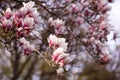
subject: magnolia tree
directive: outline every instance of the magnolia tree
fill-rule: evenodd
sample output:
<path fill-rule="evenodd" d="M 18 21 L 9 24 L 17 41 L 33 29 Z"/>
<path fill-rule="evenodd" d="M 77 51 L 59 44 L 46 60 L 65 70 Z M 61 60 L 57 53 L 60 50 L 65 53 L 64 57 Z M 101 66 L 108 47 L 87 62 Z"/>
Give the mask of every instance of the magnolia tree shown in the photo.
<path fill-rule="evenodd" d="M 18 8 L 18 7 L 15 6 L 21 5 L 17 0 L 12 2 L 12 0 L 7 4 L 7 8 L 1 12 L 0 21 L 0 32 L 1 52 L 5 51 L 3 56 L 9 56 L 6 58 L 10 58 L 10 63 L 12 64 L 8 65 L 13 67 L 9 71 L 14 73 L 12 74 L 10 73 L 6 76 L 3 75 L 2 78 L 6 80 L 8 79 L 15 80 L 22 79 L 21 75 L 22 76 L 24 77 L 23 80 L 31 79 L 30 77 L 33 73 L 33 72 L 39 68 L 36 64 L 49 64 L 46 66 L 50 67 L 54 67 L 53 71 L 57 71 L 56 72 L 57 75 L 61 75 L 65 72 L 64 71 L 68 72 L 70 71 L 74 74 L 82 72 L 73 66 L 81 66 L 94 60 L 97 63 L 102 65 L 110 62 L 112 57 L 110 54 L 110 52 L 109 48 L 107 44 L 107 36 L 110 32 L 111 28 L 111 25 L 106 21 L 108 21 L 107 17 L 108 17 L 107 11 L 109 11 L 111 7 L 107 6 L 108 2 L 113 2 L 110 0 L 56 0 L 39 0 L 27 1 L 23 2 L 22 1 L 22 6 Z M 114 39 L 116 39 L 117 35 L 115 34 L 113 38 Z M 39 70 L 37 74 L 41 74 Z M 28 68 L 25 67 L 27 64 Z M 43 80 L 47 80 L 48 78 L 47 79 L 43 79 Z M 23 70 L 25 69 L 26 71 Z"/>

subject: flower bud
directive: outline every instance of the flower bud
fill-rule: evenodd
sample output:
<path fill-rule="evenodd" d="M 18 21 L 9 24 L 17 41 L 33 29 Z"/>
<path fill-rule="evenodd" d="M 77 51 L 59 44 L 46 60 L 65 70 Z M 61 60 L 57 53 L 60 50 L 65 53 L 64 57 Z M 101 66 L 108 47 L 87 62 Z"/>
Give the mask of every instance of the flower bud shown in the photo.
<path fill-rule="evenodd" d="M 60 69 L 59 67 L 56 71 L 58 75 L 59 75 L 63 74 L 64 70 L 61 66 Z"/>

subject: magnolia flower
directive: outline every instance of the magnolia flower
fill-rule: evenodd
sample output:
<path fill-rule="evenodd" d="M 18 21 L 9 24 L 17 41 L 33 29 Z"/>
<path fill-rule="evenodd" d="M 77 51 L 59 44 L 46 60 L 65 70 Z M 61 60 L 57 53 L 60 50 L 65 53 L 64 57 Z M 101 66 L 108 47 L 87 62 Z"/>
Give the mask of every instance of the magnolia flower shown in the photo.
<path fill-rule="evenodd" d="M 28 13 L 28 9 L 26 7 L 22 7 L 21 9 L 20 7 L 19 14 L 20 14 L 24 16 Z"/>
<path fill-rule="evenodd" d="M 102 64 L 105 64 L 110 62 L 112 58 L 112 56 L 111 55 L 101 54 L 100 56 L 100 60 L 98 61 Z"/>
<path fill-rule="evenodd" d="M 75 5 L 77 4 L 72 4 L 71 8 L 72 6 L 72 11 L 75 12 L 75 13 L 79 11 L 79 6 Z"/>
<path fill-rule="evenodd" d="M 34 24 L 34 19 L 30 17 L 26 16 L 23 21 L 24 25 L 23 27 L 26 29 L 27 28 L 32 29 Z"/>
<path fill-rule="evenodd" d="M 80 3 L 74 3 L 70 4 L 67 8 L 67 10 L 71 13 L 78 13 L 81 9 L 82 11 L 83 5 L 82 7 Z"/>
<path fill-rule="evenodd" d="M 30 55 L 32 52 L 32 50 L 28 48 L 24 48 L 24 54 L 26 55 Z"/>
<path fill-rule="evenodd" d="M 18 31 L 19 32 L 23 30 L 23 28 L 21 27 L 17 29 Z"/>
<path fill-rule="evenodd" d="M 57 33 L 58 34 L 62 33 L 65 29 L 65 21 L 62 20 L 58 18 L 55 20 L 54 21 L 52 17 L 50 17 L 48 21 L 48 23 L 52 26 L 54 26 L 56 34 Z"/>
<path fill-rule="evenodd" d="M 67 47 L 68 43 L 64 42 L 67 40 L 64 38 L 58 38 L 58 44 L 57 42 L 59 48 L 60 47 L 64 48 L 64 52 L 65 51 L 67 50 Z"/>
<path fill-rule="evenodd" d="M 24 15 L 25 14 L 19 11 L 17 11 L 13 13 L 13 17 L 14 19 L 19 18 L 23 18 Z"/>
<path fill-rule="evenodd" d="M 22 28 L 23 24 L 23 19 L 21 18 L 15 18 L 14 21 L 17 28 Z"/>
<path fill-rule="evenodd" d="M 54 22 L 53 18 L 51 16 L 48 20 L 48 24 L 53 26 L 54 25 L 53 21 Z"/>
<path fill-rule="evenodd" d="M 62 20 L 58 18 L 56 20 L 55 19 L 53 24 L 55 27 L 55 31 L 57 34 L 62 33 L 63 33 L 64 29 L 65 31 L 65 25 L 64 27 L 65 22 Z"/>
<path fill-rule="evenodd" d="M 76 24 L 78 25 L 82 24 L 84 20 L 82 20 L 84 19 L 78 16 L 75 20 Z"/>
<path fill-rule="evenodd" d="M 48 39 L 49 47 L 53 47 L 57 48 L 60 47 L 64 48 L 64 52 L 65 51 L 67 50 L 67 46 L 69 44 L 65 42 L 65 38 L 58 38 L 54 35 L 50 34 L 49 38 Z"/>
<path fill-rule="evenodd" d="M 54 19 L 53 25 L 57 27 L 58 28 L 62 26 L 64 26 L 65 22 L 62 20 L 58 18 L 55 20 Z"/>
<path fill-rule="evenodd" d="M 10 18 L 12 16 L 12 12 L 10 8 L 7 8 L 5 12 L 4 13 L 4 14 L 6 18 Z"/>
<path fill-rule="evenodd" d="M 58 38 L 54 35 L 50 34 L 49 38 L 48 39 L 49 47 L 51 47 L 54 46 L 52 47 L 56 46 Z"/>
<path fill-rule="evenodd" d="M 102 65 L 103 64 L 109 63 L 112 58 L 109 51 L 107 47 L 103 47 L 102 49 L 102 53 L 100 54 L 99 55 L 100 58 L 99 61 Z"/>
<path fill-rule="evenodd" d="M 31 1 L 27 3 L 24 3 L 23 1 L 23 6 L 29 9 L 29 8 L 33 8 L 31 7 L 35 6 L 35 2 Z"/>
<path fill-rule="evenodd" d="M 41 17 L 39 15 L 39 11 L 38 13 L 37 8 L 31 7 L 33 8 L 29 8 L 27 14 L 29 16 L 35 19 L 33 20 L 37 23 L 39 23 L 41 21 Z"/>
<path fill-rule="evenodd" d="M 106 24 L 104 20 L 100 25 L 100 29 L 105 29 L 106 28 Z"/>
<path fill-rule="evenodd" d="M 56 62 L 55 63 L 60 65 L 61 67 L 64 66 L 65 62 L 65 58 L 69 55 L 65 53 L 64 54 L 64 49 L 61 47 L 58 48 L 53 52 L 52 57 L 52 61 Z"/>
<path fill-rule="evenodd" d="M 34 46 L 30 44 L 31 43 L 24 38 L 21 38 L 20 40 L 20 44 L 21 42 L 23 44 L 23 48 L 29 50 L 33 51 L 34 50 Z"/>
<path fill-rule="evenodd" d="M 2 21 L 2 25 L 3 29 L 7 28 L 11 29 L 12 27 L 12 21 L 8 19 L 7 20 L 4 16 L 1 20 Z"/>

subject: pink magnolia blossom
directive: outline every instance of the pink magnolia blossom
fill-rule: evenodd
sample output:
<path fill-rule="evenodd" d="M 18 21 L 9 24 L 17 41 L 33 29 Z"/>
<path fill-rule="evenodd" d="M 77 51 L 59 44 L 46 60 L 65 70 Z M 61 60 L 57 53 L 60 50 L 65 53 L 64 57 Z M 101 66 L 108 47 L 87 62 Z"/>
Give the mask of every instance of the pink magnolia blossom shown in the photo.
<path fill-rule="evenodd" d="M 52 57 L 52 61 L 56 62 L 55 63 L 60 65 L 61 67 L 64 66 L 65 62 L 65 58 L 69 55 L 65 53 L 63 48 L 61 47 L 60 47 L 58 48 L 53 52 Z"/>
<path fill-rule="evenodd" d="M 35 6 L 35 2 L 31 1 L 27 3 L 24 3 L 23 1 L 23 6 L 29 9 L 29 8 L 33 8 L 31 7 Z"/>
<path fill-rule="evenodd" d="M 23 19 L 21 18 L 15 18 L 14 21 L 17 28 L 21 28 L 23 25 Z"/>
<path fill-rule="evenodd" d="M 24 54 L 26 55 L 30 55 L 32 52 L 32 50 L 28 48 L 24 48 Z"/>
<path fill-rule="evenodd" d="M 23 7 L 21 8 L 20 9 L 18 12 L 16 12 L 15 16 L 19 17 L 23 17 L 27 15 L 28 16 L 34 18 L 34 20 L 37 24 L 38 23 L 41 21 L 41 17 L 40 17 L 38 12 L 37 9 L 38 8 L 34 8 L 35 4 L 35 3 L 31 1 L 27 3 L 24 3 L 23 1 Z"/>
<path fill-rule="evenodd" d="M 75 5 L 77 4 L 72 4 L 72 6 L 71 7 L 73 12 L 75 13 L 79 11 L 79 6 Z"/>
<path fill-rule="evenodd" d="M 30 44 L 31 43 L 24 38 L 22 38 L 21 37 L 20 42 L 22 45 L 24 50 L 24 54 L 30 55 L 29 54 L 34 50 L 34 46 Z"/>
<path fill-rule="evenodd" d="M 104 54 L 100 54 L 100 58 L 99 62 L 102 64 L 105 64 L 110 62 L 112 58 L 112 56 L 110 55 Z"/>
<path fill-rule="evenodd" d="M 67 47 L 68 43 L 66 43 L 66 39 L 64 38 L 58 38 L 58 44 L 57 42 L 59 48 L 60 47 L 64 48 L 64 51 L 68 50 L 67 49 Z"/>
<path fill-rule="evenodd" d="M 2 17 L 1 22 L 2 20 L 2 25 L 3 29 L 7 29 L 5 28 L 10 29 L 12 28 L 12 21 L 4 17 Z"/>
<path fill-rule="evenodd" d="M 67 49 L 67 45 L 69 44 L 64 41 L 66 41 L 65 38 L 59 38 L 54 35 L 50 34 L 49 38 L 48 39 L 49 47 L 55 47 L 56 48 L 60 47 L 64 48 L 64 51 L 68 50 Z"/>
<path fill-rule="evenodd" d="M 32 29 L 34 26 L 34 19 L 30 17 L 26 16 L 23 21 L 24 25 L 23 24 L 24 29 L 29 28 L 27 29 Z"/>
<path fill-rule="evenodd" d="M 21 38 L 20 41 L 20 43 L 22 43 L 24 48 L 25 47 L 32 49 L 30 50 L 34 50 L 34 46 L 30 44 L 31 43 L 24 38 Z"/>
<path fill-rule="evenodd" d="M 58 18 L 54 20 L 53 19 L 51 16 L 48 21 L 48 25 L 49 23 L 52 27 L 53 25 L 55 29 L 55 33 L 58 34 L 60 34 L 64 32 L 65 28 L 65 21 L 63 21 L 63 20 Z"/>
<path fill-rule="evenodd" d="M 22 9 L 21 7 L 18 14 L 20 14 L 22 16 L 26 15 L 28 13 L 28 9 L 26 7 L 22 7 Z"/>
<path fill-rule="evenodd" d="M 107 47 L 103 47 L 102 49 L 102 53 L 100 55 L 99 53 L 100 59 L 100 61 L 98 61 L 102 64 L 105 64 L 110 62 L 112 58 L 112 56 L 111 56 L 109 51 Z"/>
<path fill-rule="evenodd" d="M 102 55 L 101 59 L 100 63 L 101 61 L 101 64 L 105 64 L 110 62 L 111 60 L 111 56 L 109 55 L 110 56 L 106 55 Z"/>
<path fill-rule="evenodd" d="M 75 20 L 75 21 L 77 25 L 81 25 L 84 21 L 84 19 L 83 18 L 78 16 Z"/>
<path fill-rule="evenodd" d="M 10 8 L 7 8 L 5 12 L 4 13 L 4 14 L 6 18 L 10 18 L 12 16 L 12 12 Z"/>
<path fill-rule="evenodd" d="M 53 26 L 54 24 L 53 23 L 54 21 L 52 17 L 51 16 L 48 20 L 48 24 Z"/>
<path fill-rule="evenodd" d="M 103 21 L 100 25 L 100 29 L 105 29 L 106 27 L 106 22 Z"/>
<path fill-rule="evenodd" d="M 53 47 L 57 45 L 57 42 L 58 38 L 54 35 L 50 34 L 50 35 L 48 39 L 49 47 Z"/>
<path fill-rule="evenodd" d="M 70 13 L 77 13 L 81 11 L 83 7 L 80 3 L 73 3 L 69 5 L 68 4 L 67 11 Z"/>

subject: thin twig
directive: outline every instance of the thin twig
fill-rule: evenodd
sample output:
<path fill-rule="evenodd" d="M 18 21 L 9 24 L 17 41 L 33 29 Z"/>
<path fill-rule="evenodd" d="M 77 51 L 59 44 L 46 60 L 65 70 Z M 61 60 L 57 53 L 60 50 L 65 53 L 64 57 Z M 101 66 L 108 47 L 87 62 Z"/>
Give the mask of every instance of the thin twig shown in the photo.
<path fill-rule="evenodd" d="M 55 65 L 49 62 L 51 61 L 47 59 L 37 50 L 35 48 L 34 51 L 38 53 L 45 61 L 45 62 L 51 66 L 55 67 Z"/>

